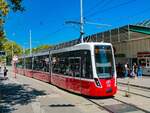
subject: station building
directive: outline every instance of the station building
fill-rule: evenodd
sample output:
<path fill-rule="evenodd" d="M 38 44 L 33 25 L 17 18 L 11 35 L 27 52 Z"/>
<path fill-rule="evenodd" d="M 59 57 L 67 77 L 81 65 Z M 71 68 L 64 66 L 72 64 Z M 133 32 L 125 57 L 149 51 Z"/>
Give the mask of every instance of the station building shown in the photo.
<path fill-rule="evenodd" d="M 117 63 L 121 63 L 123 64 L 127 62 L 131 65 L 135 62 L 136 64 L 137 62 L 137 57 L 138 53 L 144 52 L 146 53 L 150 53 L 150 20 L 148 20 L 141 23 L 139 23 L 135 25 L 128 25 L 103 32 L 92 35 L 85 38 L 85 41 L 90 42 L 100 42 L 102 41 L 112 43 L 114 47 L 116 61 L 116 65 Z"/>
<path fill-rule="evenodd" d="M 124 64 L 128 62 L 131 67 L 133 64 L 134 63 L 138 63 L 137 61 L 137 57 L 139 53 L 144 53 L 149 54 L 149 66 L 150 64 L 150 20 L 147 20 L 140 23 L 132 25 L 127 25 L 117 28 L 113 29 L 103 32 L 98 32 L 100 33 L 93 34 L 84 38 L 84 42 L 108 42 L 113 44 L 114 49 L 115 53 L 116 63 L 117 65 L 119 63 Z M 80 43 L 80 39 L 75 39 L 77 40 L 74 40 L 56 45 L 53 49 L 56 49 L 65 47 L 74 45 Z"/>

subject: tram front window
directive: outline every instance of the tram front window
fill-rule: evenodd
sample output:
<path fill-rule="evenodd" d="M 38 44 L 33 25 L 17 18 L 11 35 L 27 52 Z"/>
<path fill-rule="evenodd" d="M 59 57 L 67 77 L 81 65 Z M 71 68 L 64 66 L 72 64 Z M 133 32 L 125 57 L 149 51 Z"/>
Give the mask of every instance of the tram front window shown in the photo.
<path fill-rule="evenodd" d="M 113 59 L 111 46 L 108 46 L 104 45 L 102 46 L 95 46 L 95 51 L 94 49 L 95 53 L 95 57 L 96 69 L 97 74 L 99 78 L 111 78 L 113 76 L 114 70 Z"/>

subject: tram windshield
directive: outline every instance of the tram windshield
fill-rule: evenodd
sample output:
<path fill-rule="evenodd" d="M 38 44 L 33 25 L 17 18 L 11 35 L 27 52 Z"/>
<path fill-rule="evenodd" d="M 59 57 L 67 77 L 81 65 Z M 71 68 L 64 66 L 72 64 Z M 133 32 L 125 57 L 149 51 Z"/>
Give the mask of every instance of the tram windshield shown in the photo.
<path fill-rule="evenodd" d="M 111 46 L 108 46 L 104 45 L 102 46 L 95 46 L 95 51 L 94 49 L 95 53 L 95 57 L 96 69 L 97 74 L 99 78 L 111 78 L 114 72 L 114 69 L 113 58 Z"/>

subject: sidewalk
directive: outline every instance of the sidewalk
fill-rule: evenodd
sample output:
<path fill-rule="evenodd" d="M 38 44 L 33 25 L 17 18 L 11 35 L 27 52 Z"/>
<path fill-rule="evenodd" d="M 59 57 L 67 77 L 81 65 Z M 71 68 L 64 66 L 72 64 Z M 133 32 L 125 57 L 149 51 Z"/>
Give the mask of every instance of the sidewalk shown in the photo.
<path fill-rule="evenodd" d="M 89 101 L 85 99 L 80 96 L 74 95 L 65 91 L 61 90 L 54 86 L 37 80 L 20 75 L 17 75 L 17 79 L 16 77 L 15 79 L 13 74 L 11 74 L 11 70 L 10 68 L 8 75 L 8 79 L 6 80 L 0 80 L 0 113 L 64 113 L 108 113 L 100 109 L 95 105 L 91 105 L 93 104 Z"/>
<path fill-rule="evenodd" d="M 10 78 L 6 80 L 5 80 L 1 77 L 2 79 L 0 81 L 0 113 L 20 113 L 18 112 L 23 113 L 33 113 L 32 106 L 31 108 L 31 104 L 37 96 L 41 95 L 45 95 L 44 91 L 39 91 L 35 89 L 30 88 L 30 89 L 29 91 L 29 86 L 26 84 L 20 84 L 16 82 Z M 32 95 L 35 94 L 37 95 Z"/>
<path fill-rule="evenodd" d="M 132 78 L 118 78 L 117 81 L 118 84 L 128 84 L 128 80 L 129 81 L 129 85 L 143 88 L 150 89 L 150 76 L 144 76 L 141 78 L 134 78 L 136 79 Z"/>
<path fill-rule="evenodd" d="M 20 76 L 18 75 L 16 79 L 12 77 L 15 77 L 9 73 L 8 75 L 8 79 L 6 80 L 2 79 L 1 81 L 0 79 L 0 113 L 61 113 L 60 107 L 61 108 L 67 108 L 66 113 L 70 113 L 72 110 L 73 112 L 72 113 L 82 113 L 73 103 L 69 101 L 61 94 L 56 91 L 48 84 L 46 84 L 36 80 L 28 78 L 29 77 Z M 46 86 L 47 85 L 51 88 L 47 88 Z"/>

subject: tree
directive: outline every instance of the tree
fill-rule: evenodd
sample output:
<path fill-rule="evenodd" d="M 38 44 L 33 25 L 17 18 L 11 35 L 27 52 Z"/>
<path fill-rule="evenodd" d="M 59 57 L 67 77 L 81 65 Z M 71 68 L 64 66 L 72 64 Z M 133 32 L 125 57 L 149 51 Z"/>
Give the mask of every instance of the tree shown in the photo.
<path fill-rule="evenodd" d="M 14 54 L 19 55 L 22 51 L 21 47 L 14 42 L 7 41 L 9 40 L 6 37 L 4 29 L 4 24 L 6 23 L 5 19 L 11 9 L 13 12 L 22 11 L 20 12 L 24 11 L 24 7 L 22 7 L 22 0 L 0 0 L 0 50 L 2 50 L 6 51 L 7 55 L 7 57 L 10 61 L 12 58 L 12 50 Z M 15 49 L 12 49 L 12 44 L 14 46 L 13 48 Z"/>
<path fill-rule="evenodd" d="M 20 46 L 15 42 L 8 41 L 4 43 L 3 46 L 3 50 L 6 52 L 7 56 L 7 61 L 10 62 L 11 62 L 13 56 L 15 55 L 19 56 L 22 55 L 23 51 L 24 50 L 20 47 L 22 46 Z"/>
<path fill-rule="evenodd" d="M 52 46 L 50 45 L 41 45 L 35 48 L 32 48 L 32 53 L 35 53 L 47 50 L 50 48 L 52 48 Z M 30 54 L 30 49 L 28 48 L 29 49 L 25 49 L 25 53 L 26 55 Z"/>
<path fill-rule="evenodd" d="M 37 52 L 41 51 L 46 50 L 52 47 L 53 46 L 47 45 L 41 45 L 37 47 L 32 49 L 33 52 Z"/>
<path fill-rule="evenodd" d="M 0 50 L 1 52 L 4 48 L 3 49 L 3 44 L 7 42 L 9 40 L 6 38 L 0 38 Z"/>
<path fill-rule="evenodd" d="M 10 10 L 15 11 L 13 12 L 21 11 L 21 12 L 25 10 L 24 7 L 23 8 L 21 2 L 22 4 L 22 0 L 0 0 L 0 38 L 5 38 L 5 36 L 4 27 L 3 27 L 5 22 L 5 18 L 7 14 L 8 14 Z"/>

